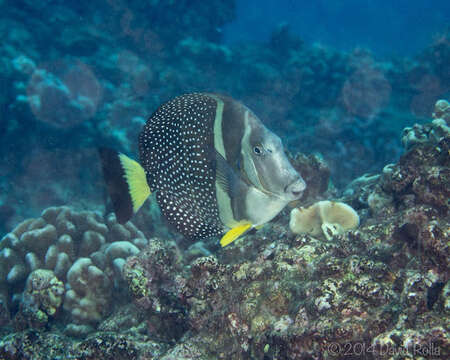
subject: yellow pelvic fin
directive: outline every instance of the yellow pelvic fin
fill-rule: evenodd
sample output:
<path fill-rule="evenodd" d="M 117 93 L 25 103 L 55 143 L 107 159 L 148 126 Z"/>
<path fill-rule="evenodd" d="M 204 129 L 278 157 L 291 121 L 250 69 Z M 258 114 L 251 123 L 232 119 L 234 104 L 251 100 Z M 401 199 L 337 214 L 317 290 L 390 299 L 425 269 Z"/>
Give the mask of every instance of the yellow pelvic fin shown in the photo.
<path fill-rule="evenodd" d="M 139 163 L 135 161 L 123 154 L 119 154 L 119 158 L 124 171 L 124 176 L 128 185 L 129 191 L 130 196 L 132 200 L 133 212 L 136 213 L 148 197 L 150 196 L 151 192 L 146 179 L 146 175 L 144 170 Z"/>
<path fill-rule="evenodd" d="M 246 221 L 245 222 L 241 222 L 237 224 L 238 225 L 231 229 L 221 238 L 220 243 L 223 248 L 234 241 L 242 235 L 252 227 L 252 223 Z"/>

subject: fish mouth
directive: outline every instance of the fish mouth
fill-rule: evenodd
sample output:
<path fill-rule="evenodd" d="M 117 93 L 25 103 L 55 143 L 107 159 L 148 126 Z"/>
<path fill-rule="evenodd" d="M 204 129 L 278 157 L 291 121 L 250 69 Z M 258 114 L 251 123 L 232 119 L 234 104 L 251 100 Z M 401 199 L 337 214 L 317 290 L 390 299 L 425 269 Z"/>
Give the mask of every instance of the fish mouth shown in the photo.
<path fill-rule="evenodd" d="M 302 195 L 306 187 L 306 183 L 304 181 L 301 177 L 299 177 L 296 179 L 291 183 L 285 186 L 284 191 L 284 196 L 287 197 L 292 200 L 296 200 L 300 198 Z"/>
<path fill-rule="evenodd" d="M 257 189 L 268 196 L 280 199 L 284 201 L 288 201 L 288 202 L 296 200 L 300 198 L 303 194 L 304 189 L 306 186 L 301 190 L 294 190 L 289 192 L 289 189 L 288 189 L 290 185 L 287 185 L 281 193 L 271 191 L 266 189 L 262 187 L 256 187 Z"/>
<path fill-rule="evenodd" d="M 273 197 L 289 202 L 300 199 L 306 187 L 306 183 L 304 182 L 303 178 L 299 177 L 291 183 L 285 186 L 282 192 L 274 192 L 265 188 L 262 186 L 258 186 L 252 185 L 256 188 L 263 193 L 271 197 Z"/>

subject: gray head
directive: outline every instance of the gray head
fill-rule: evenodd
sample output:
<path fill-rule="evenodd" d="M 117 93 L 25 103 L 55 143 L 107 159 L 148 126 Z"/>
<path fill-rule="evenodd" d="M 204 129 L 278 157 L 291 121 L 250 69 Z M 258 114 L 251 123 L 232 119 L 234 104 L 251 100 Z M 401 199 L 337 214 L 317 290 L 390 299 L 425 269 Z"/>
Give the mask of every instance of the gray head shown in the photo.
<path fill-rule="evenodd" d="M 282 199 L 287 202 L 299 199 L 305 189 L 306 185 L 300 174 L 295 170 L 287 158 L 281 139 L 265 127 L 254 114 L 249 111 L 245 121 L 245 130 L 241 145 L 241 158 L 244 172 L 250 182 L 257 188 L 262 191 Z"/>

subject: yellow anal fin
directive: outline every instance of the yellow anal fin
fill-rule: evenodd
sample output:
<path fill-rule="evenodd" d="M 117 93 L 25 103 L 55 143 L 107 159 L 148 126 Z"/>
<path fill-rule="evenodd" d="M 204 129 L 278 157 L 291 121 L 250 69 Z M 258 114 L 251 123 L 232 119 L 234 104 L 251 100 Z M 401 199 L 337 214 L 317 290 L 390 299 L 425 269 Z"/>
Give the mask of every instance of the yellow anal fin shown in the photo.
<path fill-rule="evenodd" d="M 222 247 L 224 247 L 228 245 L 234 241 L 246 232 L 252 227 L 252 224 L 248 222 L 244 222 L 239 224 L 235 227 L 231 229 L 221 238 L 220 243 Z"/>
<path fill-rule="evenodd" d="M 136 213 L 150 195 L 151 193 L 150 189 L 147 183 L 146 175 L 144 170 L 140 164 L 123 154 L 119 154 L 119 158 L 124 172 L 124 176 L 128 185 L 129 191 L 130 196 L 132 201 L 133 212 Z"/>

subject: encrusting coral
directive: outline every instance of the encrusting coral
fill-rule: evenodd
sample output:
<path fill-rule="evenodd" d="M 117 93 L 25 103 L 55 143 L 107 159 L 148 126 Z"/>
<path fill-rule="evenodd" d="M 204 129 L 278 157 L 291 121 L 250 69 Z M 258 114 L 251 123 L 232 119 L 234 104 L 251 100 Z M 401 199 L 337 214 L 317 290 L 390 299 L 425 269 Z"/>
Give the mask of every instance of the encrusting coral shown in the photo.
<path fill-rule="evenodd" d="M 186 281 L 183 276 L 181 262 L 175 246 L 169 242 L 164 242 L 160 239 L 156 238 L 151 238 L 147 247 L 137 255 L 129 257 L 123 269 L 123 273 L 128 285 L 129 290 L 138 307 L 144 309 L 147 313 L 150 320 L 152 331 L 158 334 L 158 338 L 164 338 L 172 340 L 180 337 L 186 329 L 185 316 L 185 312 L 182 305 L 180 290 L 184 286 Z"/>
<path fill-rule="evenodd" d="M 50 316 L 54 316 L 61 305 L 63 301 L 65 291 L 63 282 L 58 279 L 51 270 L 37 269 L 30 273 L 27 279 L 20 305 L 21 309 L 19 313 L 22 321 L 28 322 L 33 327 L 39 327 L 46 324 L 48 321 Z"/>

